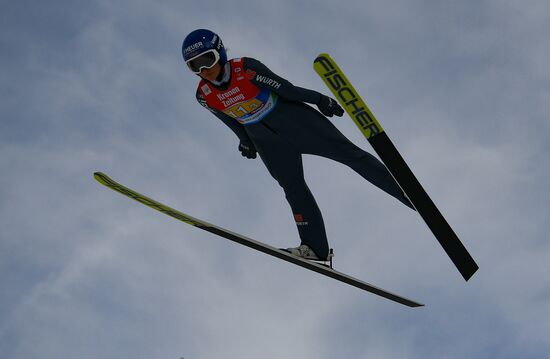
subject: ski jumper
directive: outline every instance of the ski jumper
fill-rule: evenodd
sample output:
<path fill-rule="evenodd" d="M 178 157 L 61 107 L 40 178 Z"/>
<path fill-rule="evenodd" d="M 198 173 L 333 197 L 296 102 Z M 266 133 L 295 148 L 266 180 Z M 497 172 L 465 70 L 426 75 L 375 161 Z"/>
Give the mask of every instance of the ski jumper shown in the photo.
<path fill-rule="evenodd" d="M 283 189 L 287 200 L 292 210 L 302 244 L 306 244 L 321 258 L 328 258 L 329 247 L 321 212 L 304 179 L 302 160 L 302 154 L 312 154 L 332 159 L 348 166 L 364 178 L 411 208 L 413 207 L 384 165 L 372 155 L 353 144 L 321 113 L 305 103 L 318 104 L 322 95 L 315 91 L 295 86 L 288 81 L 276 75 L 260 62 L 251 58 L 230 59 L 225 65 L 224 72 L 230 75 L 225 83 L 217 85 L 203 79 L 199 84 L 196 94 L 198 102 L 209 110 L 222 121 L 243 141 L 252 141 L 257 151 L 271 175 Z"/>

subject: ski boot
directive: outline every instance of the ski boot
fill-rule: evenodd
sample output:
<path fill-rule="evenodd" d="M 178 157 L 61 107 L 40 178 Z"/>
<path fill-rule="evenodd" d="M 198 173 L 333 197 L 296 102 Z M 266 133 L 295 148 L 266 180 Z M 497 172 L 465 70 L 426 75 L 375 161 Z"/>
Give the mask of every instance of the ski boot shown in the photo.
<path fill-rule="evenodd" d="M 332 259 L 334 256 L 333 249 L 331 248 L 328 255 L 326 259 L 322 259 L 308 246 L 303 244 L 298 247 L 294 248 L 281 249 L 295 256 L 308 260 L 310 260 L 329 267 L 332 269 Z"/>

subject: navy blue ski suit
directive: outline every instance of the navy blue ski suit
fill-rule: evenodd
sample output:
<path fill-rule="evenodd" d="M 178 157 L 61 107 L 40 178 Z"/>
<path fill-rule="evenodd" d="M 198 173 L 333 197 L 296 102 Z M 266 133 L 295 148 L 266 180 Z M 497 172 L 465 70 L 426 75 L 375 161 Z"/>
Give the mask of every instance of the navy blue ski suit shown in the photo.
<path fill-rule="evenodd" d="M 376 158 L 352 143 L 321 113 L 305 103 L 318 104 L 327 97 L 315 91 L 298 87 L 270 71 L 263 63 L 251 58 L 229 60 L 224 67 L 225 80 L 217 84 L 202 80 L 196 94 L 198 102 L 207 108 L 229 127 L 240 138 L 240 144 L 248 148 L 248 152 L 256 150 L 270 173 L 283 189 L 292 210 L 302 244 L 307 244 L 321 258 L 328 258 L 329 247 L 321 212 L 304 178 L 302 159 L 302 154 L 310 154 L 325 157 L 347 165 L 364 178 L 373 184 L 412 208 L 411 204 L 384 165 Z M 253 105 L 241 107 L 243 113 L 237 113 L 236 106 L 240 103 L 245 103 L 252 96 Z M 263 107 L 263 112 L 251 113 L 259 107 Z M 241 116 L 246 111 L 251 112 L 246 116 Z"/>

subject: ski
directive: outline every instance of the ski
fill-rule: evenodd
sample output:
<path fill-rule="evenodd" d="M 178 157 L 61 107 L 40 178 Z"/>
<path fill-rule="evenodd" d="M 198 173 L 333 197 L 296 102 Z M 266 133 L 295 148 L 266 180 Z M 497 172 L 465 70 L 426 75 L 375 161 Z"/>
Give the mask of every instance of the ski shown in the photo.
<path fill-rule="evenodd" d="M 478 270 L 478 266 L 453 230 L 417 179 L 380 124 L 344 74 L 329 54 L 322 53 L 314 61 L 314 69 L 323 80 L 366 138 L 402 189 L 466 281 Z"/>
<path fill-rule="evenodd" d="M 350 285 L 393 301 L 411 307 L 420 307 L 424 305 L 414 301 L 392 293 L 337 271 L 325 265 L 299 258 L 285 251 L 209 223 L 186 214 L 158 202 L 116 182 L 103 173 L 99 172 L 95 172 L 94 177 L 98 182 L 134 200 L 174 218 L 188 224 L 245 246 L 294 264 Z"/>

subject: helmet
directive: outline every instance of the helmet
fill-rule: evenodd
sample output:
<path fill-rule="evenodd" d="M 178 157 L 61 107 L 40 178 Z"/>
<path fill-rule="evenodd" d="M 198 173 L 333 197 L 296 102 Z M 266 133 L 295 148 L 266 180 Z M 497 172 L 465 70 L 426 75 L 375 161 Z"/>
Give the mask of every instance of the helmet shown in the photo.
<path fill-rule="evenodd" d="M 219 62 L 223 66 L 227 61 L 227 56 L 225 48 L 220 37 L 212 31 L 204 29 L 198 29 L 187 35 L 183 42 L 182 49 L 182 54 L 186 63 L 193 72 L 198 73 L 204 68 L 210 68 Z"/>

